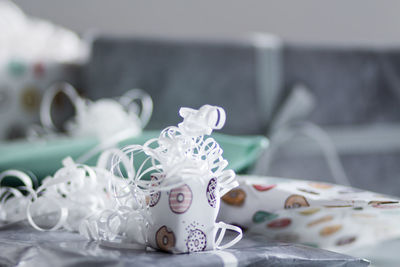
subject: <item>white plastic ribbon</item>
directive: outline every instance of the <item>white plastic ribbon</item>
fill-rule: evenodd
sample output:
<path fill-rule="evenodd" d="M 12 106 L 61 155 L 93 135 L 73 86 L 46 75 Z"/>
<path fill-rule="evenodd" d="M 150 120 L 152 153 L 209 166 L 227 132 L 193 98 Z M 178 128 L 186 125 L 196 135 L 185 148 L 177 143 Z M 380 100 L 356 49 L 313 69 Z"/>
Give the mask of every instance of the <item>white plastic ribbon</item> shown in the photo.
<path fill-rule="evenodd" d="M 90 101 L 79 96 L 75 88 L 71 85 L 67 83 L 59 83 L 51 86 L 45 93 L 43 97 L 40 109 L 40 118 L 42 126 L 35 126 L 31 127 L 27 137 L 34 140 L 42 136 L 48 138 L 57 135 L 58 130 L 54 124 L 51 111 L 52 105 L 57 94 L 62 93 L 66 95 L 74 106 L 76 114 L 74 118 L 66 122 L 65 127 L 69 136 L 88 137 L 97 137 L 100 142 L 99 144 L 78 158 L 76 162 L 84 163 L 95 155 L 109 148 L 113 147 L 119 142 L 126 139 L 140 135 L 143 129 L 149 121 L 153 110 L 153 103 L 151 97 L 146 93 L 139 89 L 133 89 L 128 91 L 118 99 L 102 99 L 95 101 Z"/>
<path fill-rule="evenodd" d="M 224 249 L 228 248 L 234 245 L 239 242 L 242 238 L 243 235 L 242 230 L 240 227 L 232 225 L 227 224 L 223 222 L 219 222 L 218 221 L 217 226 L 220 231 L 220 232 L 215 243 L 217 249 L 221 250 Z M 223 239 L 226 233 L 226 230 L 230 230 L 238 233 L 238 235 L 233 239 L 227 243 L 223 245 L 221 245 Z"/>
<path fill-rule="evenodd" d="M 60 229 L 71 231 L 78 231 L 87 238 L 111 242 L 121 241 L 127 244 L 138 244 L 138 247 L 144 247 L 147 241 L 146 230 L 151 221 L 146 202 L 146 196 L 140 188 L 119 177 L 114 176 L 105 169 L 109 156 L 120 154 L 119 150 L 111 150 L 103 153 L 100 157 L 98 166 L 92 167 L 76 163 L 70 158 L 66 158 L 63 162 L 63 167 L 52 176 L 47 177 L 38 189 L 34 190 L 30 177 L 23 172 L 12 170 L 0 173 L 0 182 L 5 177 L 14 176 L 25 184 L 18 189 L 10 187 L 0 187 L 0 221 L 9 222 L 25 219 L 36 229 L 40 231 L 52 231 Z M 122 160 L 123 165 L 129 162 Z M 121 153 L 119 158 L 125 157 Z M 20 190 L 28 192 L 23 194 Z"/>
<path fill-rule="evenodd" d="M 153 107 L 151 97 L 140 89 L 133 89 L 127 92 L 119 99 L 101 99 L 94 102 L 80 97 L 73 86 L 67 83 L 59 83 L 50 87 L 44 94 L 40 110 L 40 117 L 42 125 L 47 132 L 55 132 L 56 128 L 52 120 L 51 109 L 55 96 L 59 93 L 64 93 L 71 101 L 75 109 L 76 113 L 75 117 L 66 123 L 67 132 L 73 136 L 97 136 L 103 141 L 122 132 L 126 132 L 131 136 L 135 136 L 139 135 L 150 119 Z"/>
<path fill-rule="evenodd" d="M 205 105 L 198 111 L 190 109 L 182 109 L 181 114 L 184 120 L 178 127 L 169 127 L 162 131 L 159 137 L 148 141 L 143 145 L 131 145 L 120 150 L 116 149 L 108 150 L 102 153 L 95 168 L 76 163 L 70 158 L 66 158 L 63 162 L 63 167 L 52 176 L 44 179 L 43 183 L 35 192 L 29 179 L 23 173 L 12 171 L 3 174 L 0 178 L 7 175 L 12 175 L 16 176 L 25 183 L 24 187 L 29 194 L 25 196 L 12 189 L 8 192 L 23 200 L 17 206 L 26 208 L 26 217 L 34 228 L 41 231 L 63 229 L 71 231 L 78 231 L 87 238 L 101 241 L 106 245 L 121 247 L 127 247 L 144 248 L 148 243 L 148 228 L 153 224 L 148 202 L 148 197 L 156 191 L 167 191 L 182 185 L 189 179 L 198 179 L 204 186 L 212 178 L 217 179 L 218 184 L 217 189 L 222 195 L 232 188 L 238 185 L 233 170 L 225 170 L 228 163 L 222 156 L 223 151 L 217 142 L 211 137 L 205 138 L 204 135 L 222 127 L 225 121 L 225 113 L 222 108 Z M 238 242 L 242 236 L 240 228 L 220 222 L 215 224 L 220 233 L 216 241 L 216 249 L 228 248 Z M 240 233 L 236 238 L 224 245 L 221 243 L 227 229 Z M 158 173 L 158 181 L 144 179 Z M 134 164 L 137 160 L 141 164 Z"/>
<path fill-rule="evenodd" d="M 197 179 L 205 186 L 211 178 L 217 179 L 217 188 L 221 196 L 238 185 L 233 170 L 225 170 L 228 164 L 222 155 L 223 151 L 219 145 L 213 138 L 203 136 L 211 134 L 213 130 L 222 128 L 225 122 L 225 112 L 222 108 L 206 105 L 197 110 L 186 108 L 181 108 L 180 113 L 184 120 L 176 127 L 172 126 L 163 130 L 158 138 L 151 139 L 142 146 L 138 145 L 133 145 L 125 147 L 121 151 L 129 160 L 131 166 L 135 165 L 135 161 L 140 161 L 139 168 L 136 170 L 129 167 L 125 169 L 129 183 L 138 185 L 145 192 L 149 195 L 154 192 L 168 191 L 183 185 L 191 179 Z M 223 222 L 216 224 L 217 229 L 221 230 L 215 245 L 219 249 L 227 248 L 237 243 L 242 237 L 241 229 L 235 226 L 224 224 Z M 124 176 L 124 172 L 120 166 L 121 159 L 117 156 L 112 159 L 111 170 L 115 176 Z M 224 245 L 220 245 L 227 229 L 235 231 L 240 234 L 233 240 Z M 155 174 L 158 178 L 157 181 L 146 179 Z"/>
<path fill-rule="evenodd" d="M 24 184 L 17 188 L 10 187 L 6 186 L 0 186 L 0 221 L 7 222 L 12 221 L 16 221 L 21 220 L 26 218 L 26 206 L 30 200 L 21 192 L 26 191 L 27 196 L 34 194 L 33 185 L 31 178 L 26 174 L 20 171 L 16 170 L 10 170 L 0 173 L 0 184 L 4 178 L 8 177 L 12 177 L 16 178 Z"/>
<path fill-rule="evenodd" d="M 205 138 L 204 135 L 210 135 L 214 129 L 221 129 L 225 122 L 226 117 L 225 112 L 222 108 L 208 105 L 204 105 L 198 110 L 186 108 L 180 108 L 180 114 L 184 120 L 177 127 L 173 126 L 167 128 L 163 130 L 158 138 L 151 139 L 142 146 L 134 145 L 125 147 L 122 151 L 130 160 L 133 163 L 137 157 L 141 158 L 145 158 L 136 172 L 126 178 L 136 184 L 137 184 L 145 190 L 151 191 L 155 190 L 160 191 L 165 191 L 183 184 L 186 179 L 202 179 L 206 180 L 215 177 L 218 181 L 219 186 L 222 195 L 238 185 L 233 170 L 223 170 L 227 167 L 228 163 L 222 156 L 223 150 L 215 140 L 211 137 Z M 152 182 L 143 178 L 149 178 L 150 174 L 155 172 L 164 174 L 162 179 L 160 179 L 156 185 Z M 121 174 L 118 158 L 114 158 L 114 162 L 112 168 L 113 173 Z"/>

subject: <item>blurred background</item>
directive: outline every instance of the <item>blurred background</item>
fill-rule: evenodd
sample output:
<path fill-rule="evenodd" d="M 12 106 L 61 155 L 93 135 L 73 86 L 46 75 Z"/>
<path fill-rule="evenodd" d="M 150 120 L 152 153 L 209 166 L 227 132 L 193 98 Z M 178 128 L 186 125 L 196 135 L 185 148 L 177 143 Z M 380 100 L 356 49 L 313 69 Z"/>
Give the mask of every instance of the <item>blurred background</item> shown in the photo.
<path fill-rule="evenodd" d="M 86 0 L 59 1 L 43 0 L 32 1 L 14 0 L 26 16 L 6 1 L 0 1 L 0 28 L 3 34 L 0 40 L 0 138 L 6 140 L 24 137 L 29 125 L 38 122 L 38 112 L 44 90 L 55 81 L 67 81 L 76 87 L 81 94 L 91 99 L 120 96 L 127 90 L 138 87 L 149 93 L 154 100 L 154 112 L 147 129 L 160 129 L 178 122 L 177 110 L 182 106 L 197 108 L 206 103 L 223 106 L 229 116 L 223 132 L 236 135 L 266 135 L 271 144 L 249 173 L 334 182 L 400 196 L 400 48 L 400 35 L 398 31 L 400 1 L 351 0 L 343 1 L 208 1 L 124 1 Z M 65 119 L 72 114 L 71 106 L 60 100 L 55 107 L 54 115 Z"/>
<path fill-rule="evenodd" d="M 399 22 L 398 13 L 400 2 L 392 0 L 375 1 L 371 0 L 329 1 L 307 0 L 299 1 L 260 0 L 242 1 L 216 0 L 193 1 L 175 0 L 161 2 L 152 0 L 148 1 L 126 0 L 111 1 L 103 0 L 89 0 L 85 1 L 73 0 L 67 2 L 46 0 L 29 1 L 15 0 L 18 5 L 30 15 L 47 19 L 80 33 L 86 33 L 90 30 L 106 34 L 129 35 L 199 37 L 221 37 L 242 35 L 251 32 L 268 32 L 276 34 L 288 41 L 300 42 L 309 44 L 378 46 L 394 46 L 400 43 L 400 37 L 396 26 Z"/>

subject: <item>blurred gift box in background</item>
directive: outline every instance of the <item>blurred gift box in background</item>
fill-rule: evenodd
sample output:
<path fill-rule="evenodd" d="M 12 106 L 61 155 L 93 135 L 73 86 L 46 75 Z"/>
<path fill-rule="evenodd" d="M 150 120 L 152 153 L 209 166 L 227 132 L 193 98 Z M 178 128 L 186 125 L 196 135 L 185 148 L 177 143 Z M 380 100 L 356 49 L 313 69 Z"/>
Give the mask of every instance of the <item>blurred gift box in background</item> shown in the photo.
<path fill-rule="evenodd" d="M 0 29 L 2 33 L 0 40 L 0 106 L 1 110 L 0 117 L 0 139 L 11 139 L 24 136 L 29 125 L 38 120 L 39 109 L 43 92 L 54 82 L 60 80 L 67 80 L 74 84 L 78 78 L 79 65 L 86 59 L 88 51 L 88 45 L 79 38 L 75 33 L 44 20 L 29 17 L 10 1 L 0 1 Z"/>

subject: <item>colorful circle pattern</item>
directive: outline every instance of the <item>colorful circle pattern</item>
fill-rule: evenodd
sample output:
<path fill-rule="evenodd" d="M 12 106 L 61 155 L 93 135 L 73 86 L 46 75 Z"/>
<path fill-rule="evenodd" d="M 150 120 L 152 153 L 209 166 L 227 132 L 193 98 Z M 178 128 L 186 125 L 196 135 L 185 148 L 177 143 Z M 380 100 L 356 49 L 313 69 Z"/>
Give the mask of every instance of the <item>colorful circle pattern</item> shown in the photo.
<path fill-rule="evenodd" d="M 158 248 L 164 251 L 170 251 L 175 245 L 176 240 L 175 238 L 175 234 L 164 225 L 156 232 L 156 241 Z"/>
<path fill-rule="evenodd" d="M 217 204 L 217 198 L 216 194 L 217 186 L 217 179 L 215 178 L 211 178 L 209 182 L 207 187 L 206 194 L 208 202 L 211 207 L 216 208 Z"/>
<path fill-rule="evenodd" d="M 229 205 L 236 206 L 242 206 L 244 203 L 246 198 L 246 194 L 244 190 L 240 188 L 236 189 L 234 189 L 225 194 L 221 199 L 227 204 Z"/>
<path fill-rule="evenodd" d="M 186 245 L 189 252 L 196 252 L 203 251 L 206 249 L 207 245 L 207 240 L 206 235 L 204 232 L 199 229 L 194 229 L 196 230 L 191 230 L 189 235 L 187 239 Z"/>
<path fill-rule="evenodd" d="M 189 186 L 185 184 L 177 188 L 172 189 L 169 193 L 169 204 L 170 208 L 174 213 L 181 214 L 186 212 L 190 207 L 192 202 L 193 196 L 192 192 Z"/>

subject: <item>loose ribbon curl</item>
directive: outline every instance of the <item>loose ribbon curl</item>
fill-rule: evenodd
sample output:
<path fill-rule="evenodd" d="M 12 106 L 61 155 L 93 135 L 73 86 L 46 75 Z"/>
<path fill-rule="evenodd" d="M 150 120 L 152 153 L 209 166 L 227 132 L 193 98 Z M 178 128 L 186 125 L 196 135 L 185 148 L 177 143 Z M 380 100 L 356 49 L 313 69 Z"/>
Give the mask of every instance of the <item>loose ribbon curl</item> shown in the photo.
<path fill-rule="evenodd" d="M 33 227 L 39 230 L 56 230 L 62 228 L 72 231 L 78 231 L 87 238 L 103 241 L 107 245 L 132 247 L 132 243 L 143 249 L 148 243 L 148 227 L 153 223 L 147 199 L 153 191 L 165 191 L 180 186 L 188 179 L 199 179 L 204 185 L 212 178 L 216 178 L 218 182 L 218 189 L 221 195 L 238 185 L 233 170 L 225 170 L 228 163 L 222 156 L 223 151 L 217 142 L 211 137 L 205 139 L 204 134 L 211 134 L 212 130 L 221 128 L 225 122 L 225 113 L 222 108 L 206 105 L 197 110 L 182 108 L 180 114 L 184 120 L 176 127 L 169 127 L 163 130 L 158 138 L 152 139 L 142 145 L 130 145 L 121 150 L 115 149 L 104 151 L 99 159 L 96 168 L 74 163 L 70 157 L 63 161 L 63 167 L 51 177 L 46 178 L 38 189 L 34 191 L 29 179 L 22 173 L 13 171 L 0 175 L 0 181 L 4 175 L 12 175 L 16 176 L 25 183 L 24 189 L 28 192 L 27 197 L 11 189 L 4 193 L 13 194 L 24 201 L 19 206 L 27 205 L 26 216 Z M 216 248 L 222 249 L 231 246 L 240 240 L 242 235 L 239 228 L 221 223 L 217 223 L 217 228 L 222 230 L 216 242 Z M 220 246 L 223 237 L 227 229 L 240 233 L 237 237 L 226 245 Z M 155 173 L 162 174 L 157 181 L 144 179 Z M 140 161 L 139 168 L 135 169 L 135 161 Z M 40 226 L 38 222 L 47 223 L 46 227 Z"/>
<path fill-rule="evenodd" d="M 188 179 L 200 179 L 204 181 L 214 177 L 218 180 L 218 184 L 222 195 L 238 185 L 235 179 L 235 174 L 233 170 L 223 170 L 227 167 L 228 163 L 222 156 L 223 150 L 213 138 L 205 138 L 204 135 L 210 135 L 214 129 L 221 129 L 225 122 L 226 117 L 225 112 L 222 108 L 208 105 L 204 105 L 198 110 L 186 108 L 180 108 L 180 114 L 184 120 L 177 127 L 173 126 L 167 128 L 163 130 L 158 138 L 151 139 L 142 146 L 138 145 L 133 145 L 123 148 L 122 151 L 133 164 L 136 158 L 144 159 L 136 172 L 127 177 L 129 181 L 140 186 L 143 190 L 152 191 L 165 191 L 183 184 Z M 114 174 L 121 175 L 121 171 L 118 157 L 114 157 L 111 169 Z M 150 174 L 155 172 L 164 174 L 156 184 L 148 179 Z"/>
<path fill-rule="evenodd" d="M 59 93 L 65 94 L 71 101 L 76 111 L 76 116 L 70 121 L 66 122 L 66 128 L 69 134 L 73 136 L 98 136 L 102 141 L 122 132 L 127 132 L 132 136 L 137 136 L 147 124 L 151 116 L 153 107 L 153 103 L 150 96 L 140 89 L 133 89 L 128 91 L 118 99 L 102 99 L 95 101 L 91 101 L 80 97 L 73 86 L 67 83 L 58 83 L 50 87 L 44 94 L 40 110 L 40 118 L 45 132 L 52 132 L 57 131 L 51 115 L 51 108 L 56 95 Z"/>
<path fill-rule="evenodd" d="M 127 146 L 121 150 L 125 158 L 115 154 L 112 159 L 111 168 L 112 173 L 117 176 L 124 176 L 124 172 L 127 173 L 127 180 L 131 184 L 136 184 L 147 196 L 156 191 L 166 191 L 180 186 L 190 179 L 197 179 L 205 185 L 212 178 L 216 178 L 218 182 L 217 187 L 221 195 L 223 195 L 238 185 L 233 170 L 224 170 L 229 163 L 222 157 L 223 150 L 213 138 L 203 136 L 211 134 L 213 130 L 222 128 L 225 122 L 225 112 L 222 108 L 206 105 L 197 110 L 186 108 L 181 108 L 180 113 L 184 120 L 176 127 L 172 126 L 163 130 L 158 138 L 151 139 L 142 146 L 138 145 Z M 215 244 L 217 249 L 222 249 L 227 248 L 237 243 L 242 237 L 242 232 L 240 228 L 220 222 L 215 225 L 221 230 Z M 239 234 L 233 240 L 224 245 L 220 245 L 225 234 L 226 230 L 236 231 Z M 124 164 L 125 169 L 121 169 L 121 162 L 129 158 L 130 166 L 134 166 L 136 161 L 140 162 L 138 170 L 128 167 Z M 152 174 L 156 176 L 158 180 L 148 179 Z"/>
<path fill-rule="evenodd" d="M 0 221 L 7 222 L 13 222 L 18 220 L 27 219 L 34 228 L 40 231 L 51 231 L 61 229 L 65 229 L 69 231 L 78 231 L 87 238 L 109 242 L 117 241 L 132 244 L 136 244 L 141 247 L 145 246 L 147 239 L 147 228 L 151 222 L 151 219 L 146 202 L 146 197 L 143 191 L 135 185 L 129 184 L 127 180 L 114 176 L 105 168 L 109 157 L 114 154 L 121 158 L 125 157 L 117 150 L 107 150 L 102 154 L 96 167 L 91 167 L 81 164 L 77 164 L 70 158 L 66 158 L 63 162 L 63 167 L 52 176 L 45 178 L 42 185 L 34 191 L 30 177 L 22 172 L 14 170 L 7 171 L 0 174 L 0 183 L 3 178 L 10 176 L 16 177 L 24 183 L 20 190 L 10 187 L 0 187 Z M 122 163 L 127 165 L 128 161 L 122 159 Z"/>

